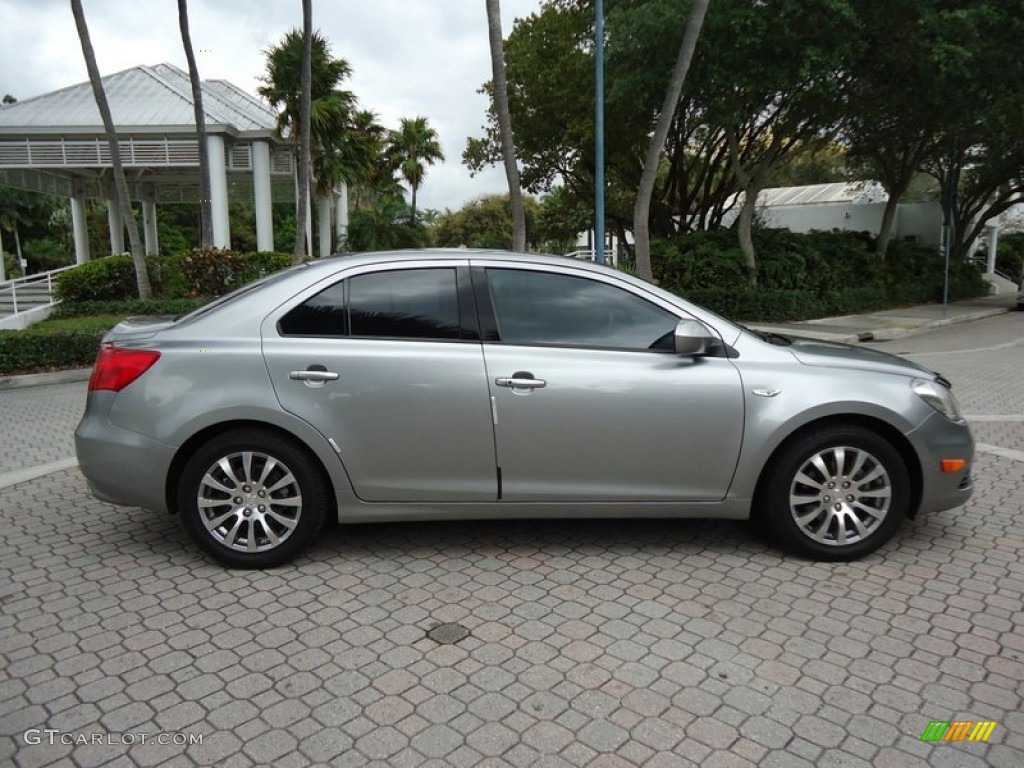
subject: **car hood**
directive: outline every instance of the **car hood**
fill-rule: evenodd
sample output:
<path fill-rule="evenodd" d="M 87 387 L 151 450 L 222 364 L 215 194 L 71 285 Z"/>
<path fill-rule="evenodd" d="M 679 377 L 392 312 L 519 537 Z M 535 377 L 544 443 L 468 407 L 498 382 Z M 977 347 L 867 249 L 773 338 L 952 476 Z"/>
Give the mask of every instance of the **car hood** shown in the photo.
<path fill-rule="evenodd" d="M 796 337 L 790 337 L 793 343 L 788 348 L 801 364 L 812 366 L 876 371 L 914 377 L 924 374 L 930 378 L 935 375 L 931 370 L 907 359 L 873 349 L 854 346 L 848 344 Z"/>
<path fill-rule="evenodd" d="M 103 337 L 103 342 L 118 342 L 140 340 L 150 338 L 160 331 L 173 325 L 176 320 L 174 316 L 138 316 L 128 318 L 120 322 Z"/>

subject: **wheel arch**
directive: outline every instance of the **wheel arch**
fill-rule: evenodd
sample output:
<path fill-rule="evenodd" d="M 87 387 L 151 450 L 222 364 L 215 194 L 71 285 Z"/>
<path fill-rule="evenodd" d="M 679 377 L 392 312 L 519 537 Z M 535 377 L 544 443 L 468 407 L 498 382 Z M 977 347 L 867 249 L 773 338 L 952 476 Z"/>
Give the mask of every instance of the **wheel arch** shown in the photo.
<path fill-rule="evenodd" d="M 923 475 L 920 460 L 910 441 L 895 427 L 881 419 L 861 414 L 837 414 L 816 419 L 800 426 L 779 442 L 760 471 L 754 492 L 751 507 L 751 519 L 757 518 L 764 514 L 764 505 L 760 503 L 764 493 L 764 487 L 774 471 L 776 464 L 789 447 L 809 433 L 827 427 L 857 426 L 874 432 L 891 444 L 903 460 L 910 479 L 910 502 L 908 508 L 908 517 L 915 518 L 922 496 Z"/>
<path fill-rule="evenodd" d="M 241 419 L 221 422 L 207 426 L 194 434 L 179 446 L 169 466 L 165 488 L 165 496 L 168 510 L 173 514 L 177 514 L 178 488 L 182 473 L 189 458 L 201 445 L 218 436 L 233 431 L 247 429 L 259 429 L 274 433 L 294 444 L 307 454 L 315 471 L 320 474 L 327 487 L 334 491 L 334 484 L 330 475 L 320 457 L 297 435 L 277 425 L 263 421 L 248 419 Z M 327 495 L 331 506 L 327 513 L 337 519 L 337 494 L 333 492 Z"/>

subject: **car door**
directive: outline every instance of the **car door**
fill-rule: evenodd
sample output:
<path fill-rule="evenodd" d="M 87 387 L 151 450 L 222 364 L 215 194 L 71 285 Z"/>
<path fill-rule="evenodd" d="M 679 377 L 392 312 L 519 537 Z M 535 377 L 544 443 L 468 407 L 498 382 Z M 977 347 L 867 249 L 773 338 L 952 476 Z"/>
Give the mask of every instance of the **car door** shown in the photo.
<path fill-rule="evenodd" d="M 534 267 L 487 266 L 473 271 L 479 305 L 485 334 L 484 353 L 494 410 L 496 447 L 503 501 L 709 501 L 725 497 L 737 462 L 742 437 L 744 408 L 739 373 L 721 348 L 721 356 L 690 357 L 675 354 L 672 333 L 683 312 L 672 311 L 651 296 L 641 296 L 624 283 L 587 271 Z"/>
<path fill-rule="evenodd" d="M 297 304 L 272 313 L 263 323 L 263 351 L 273 385 L 282 407 L 313 425 L 335 444 L 358 497 L 370 501 L 495 501 L 497 494 L 492 422 L 482 354 L 466 263 L 454 267 L 450 261 L 439 264 L 393 266 L 349 273 Z"/>

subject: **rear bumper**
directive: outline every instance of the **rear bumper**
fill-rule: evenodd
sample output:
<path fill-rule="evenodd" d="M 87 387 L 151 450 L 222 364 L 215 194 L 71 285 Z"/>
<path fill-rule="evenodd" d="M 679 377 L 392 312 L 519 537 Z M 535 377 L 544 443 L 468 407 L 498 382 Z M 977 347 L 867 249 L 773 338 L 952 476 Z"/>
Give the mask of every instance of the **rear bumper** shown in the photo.
<path fill-rule="evenodd" d="M 143 435 L 112 424 L 107 417 L 113 393 L 91 393 L 85 413 L 75 432 L 75 448 L 80 468 L 94 496 L 103 501 L 124 506 L 136 506 L 163 512 L 167 511 L 165 488 L 167 472 L 174 455 L 173 448 Z"/>
<path fill-rule="evenodd" d="M 921 498 L 918 511 L 924 514 L 938 512 L 963 505 L 970 499 L 974 489 L 972 476 L 974 453 L 974 441 L 966 422 L 956 423 L 938 413 L 934 413 L 919 427 L 907 436 L 914 444 L 921 462 L 922 480 Z M 962 471 L 946 473 L 941 470 L 940 463 L 942 459 L 966 459 L 966 466 Z"/>

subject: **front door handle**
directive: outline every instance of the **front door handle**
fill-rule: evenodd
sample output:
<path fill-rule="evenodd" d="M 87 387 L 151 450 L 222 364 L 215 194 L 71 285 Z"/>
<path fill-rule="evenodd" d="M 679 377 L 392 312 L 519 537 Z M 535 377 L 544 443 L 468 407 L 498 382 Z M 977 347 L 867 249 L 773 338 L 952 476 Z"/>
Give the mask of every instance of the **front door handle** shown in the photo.
<path fill-rule="evenodd" d="M 546 381 L 541 379 L 535 378 L 531 372 L 523 371 L 518 371 L 510 377 L 504 377 L 495 379 L 495 384 L 498 386 L 516 389 L 538 389 L 546 386 Z"/>

